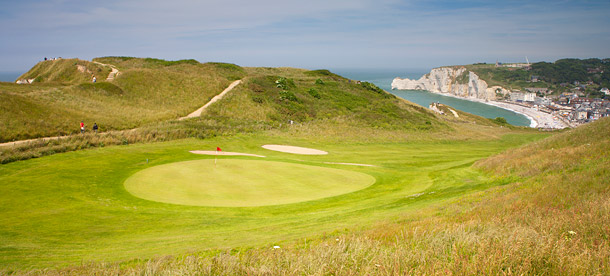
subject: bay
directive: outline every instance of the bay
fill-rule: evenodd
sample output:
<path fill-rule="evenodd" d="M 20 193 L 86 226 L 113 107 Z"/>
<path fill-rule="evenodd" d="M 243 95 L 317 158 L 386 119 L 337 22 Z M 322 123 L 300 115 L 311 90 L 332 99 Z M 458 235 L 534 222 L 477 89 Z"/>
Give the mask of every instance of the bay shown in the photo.
<path fill-rule="evenodd" d="M 332 72 L 351 79 L 370 82 L 387 91 L 397 96 L 427 108 L 432 102 L 438 102 L 466 112 L 487 118 L 503 117 L 511 124 L 517 126 L 530 126 L 530 120 L 522 114 L 494 106 L 453 97 L 446 96 L 428 91 L 414 90 L 392 90 L 391 87 L 392 80 L 396 77 L 413 79 L 417 79 L 431 71 L 427 68 L 415 69 L 360 69 L 339 68 L 331 70 Z"/>

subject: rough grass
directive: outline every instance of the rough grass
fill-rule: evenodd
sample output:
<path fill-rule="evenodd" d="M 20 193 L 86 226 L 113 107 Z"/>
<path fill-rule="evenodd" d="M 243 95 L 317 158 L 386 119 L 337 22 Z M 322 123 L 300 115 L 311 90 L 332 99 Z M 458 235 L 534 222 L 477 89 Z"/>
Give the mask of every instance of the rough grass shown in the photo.
<path fill-rule="evenodd" d="M 112 82 L 83 83 L 72 85 L 45 83 L 27 85 L 1 84 L 0 98 L 5 99 L 0 110 L 0 142 L 51 136 L 71 136 L 50 146 L 45 142 L 39 141 L 14 148 L 3 148 L 0 155 L 4 163 L 87 147 L 140 142 L 161 141 L 191 137 L 203 138 L 238 133 L 274 129 L 279 132 L 290 131 L 313 136 L 327 135 L 330 139 L 339 137 L 357 140 L 363 137 L 410 140 L 457 134 L 471 137 L 488 131 L 477 127 L 449 125 L 446 118 L 439 118 L 425 109 L 392 96 L 370 84 L 362 85 L 324 70 L 310 71 L 291 68 L 242 68 L 232 64 L 216 63 L 199 64 L 191 61 L 164 62 L 160 60 L 116 57 L 94 59 L 101 63 L 113 64 L 121 70 L 119 77 Z M 238 86 L 219 103 L 211 106 L 201 118 L 177 122 L 171 120 L 197 109 L 227 86 L 230 78 L 244 77 L 244 83 Z M 82 119 L 89 132 L 93 123 L 98 123 L 100 133 L 112 132 L 112 135 L 80 136 L 79 123 Z M 277 85 L 278 79 L 287 82 L 284 88 Z M 137 128 L 127 133 L 112 131 Z"/>
<path fill-rule="evenodd" d="M 127 59 L 133 62 L 141 62 L 140 67 L 129 67 L 119 63 L 121 74 L 112 83 L 101 81 L 106 78 L 98 77 L 98 83 L 93 83 L 88 79 L 81 79 L 78 74 L 69 76 L 65 79 L 56 79 L 29 85 L 18 85 L 4 83 L 0 85 L 0 116 L 0 142 L 79 133 L 79 122 L 84 121 L 88 130 L 96 122 L 100 127 L 100 131 L 127 129 L 176 118 L 183 116 L 197 109 L 223 90 L 230 83 L 228 71 L 239 70 L 222 68 L 218 65 L 203 65 L 192 61 L 162 62 L 158 60 L 136 59 Z M 62 70 L 46 64 L 62 64 L 69 67 L 76 67 L 72 63 L 85 63 L 89 66 L 101 66 L 91 62 L 72 60 L 42 61 L 26 74 L 45 76 L 46 72 L 54 74 Z M 100 59 L 105 62 L 113 60 Z"/>
<path fill-rule="evenodd" d="M 94 75 L 98 81 L 105 80 L 111 71 L 110 67 L 105 66 L 78 59 L 60 59 L 56 60 L 49 60 L 40 62 L 27 72 L 17 79 L 35 79 L 35 82 L 66 84 L 75 84 L 85 82 L 91 82 Z M 79 66 L 84 69 L 83 71 L 79 70 Z"/>

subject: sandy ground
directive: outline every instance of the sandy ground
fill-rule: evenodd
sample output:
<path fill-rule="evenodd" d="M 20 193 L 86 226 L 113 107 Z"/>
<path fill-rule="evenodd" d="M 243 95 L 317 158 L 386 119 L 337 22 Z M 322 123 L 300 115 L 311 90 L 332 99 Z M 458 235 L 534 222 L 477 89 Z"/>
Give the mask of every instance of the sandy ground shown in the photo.
<path fill-rule="evenodd" d="M 358 166 L 375 167 L 375 165 L 365 164 L 353 163 L 349 163 L 333 162 L 323 162 L 326 164 L 334 164 L 345 165 Z"/>
<path fill-rule="evenodd" d="M 232 83 L 224 90 L 219 94 L 214 97 L 207 103 L 203 106 L 190 114 L 184 117 L 179 118 L 179 120 L 182 120 L 195 117 L 199 117 L 206 108 L 213 103 L 221 99 L 226 94 L 231 91 L 234 87 L 241 83 L 241 80 L 237 80 Z"/>
<path fill-rule="evenodd" d="M 300 147 L 284 145 L 263 145 L 262 147 L 269 150 L 278 151 L 282 152 L 295 154 L 310 155 L 324 155 L 328 154 L 328 152 L 315 149 Z"/>
<path fill-rule="evenodd" d="M 107 64 L 105 64 L 95 61 L 92 62 L 103 66 L 107 66 L 111 68 L 111 71 L 107 77 L 106 81 L 113 81 L 118 74 L 120 73 L 118 69 L 113 65 Z"/>
<path fill-rule="evenodd" d="M 192 151 L 188 151 L 195 154 L 209 155 L 228 156 L 244 156 L 261 157 L 265 157 L 265 156 L 253 154 L 243 153 L 234 152 L 216 151 L 207 151 L 196 150 Z"/>
<path fill-rule="evenodd" d="M 534 128 L 537 127 L 543 128 L 562 129 L 568 127 L 563 121 L 557 118 L 554 115 L 537 110 L 533 108 L 530 108 L 504 102 L 497 102 L 493 101 L 485 104 L 493 105 L 502 108 L 510 110 L 523 115 L 527 117 L 531 122 L 530 127 Z"/>

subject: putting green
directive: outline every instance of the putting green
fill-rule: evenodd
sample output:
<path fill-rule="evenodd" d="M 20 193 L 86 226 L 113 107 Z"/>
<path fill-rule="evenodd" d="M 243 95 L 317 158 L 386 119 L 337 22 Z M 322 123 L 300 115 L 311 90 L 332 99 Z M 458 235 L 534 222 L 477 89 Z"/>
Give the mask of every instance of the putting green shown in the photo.
<path fill-rule="evenodd" d="M 171 163 L 145 169 L 136 173 L 127 179 L 124 183 L 125 188 L 134 196 L 148 200 L 173 204 L 201 206 L 241 207 L 286 204 L 312 200 L 335 196 L 359 190 L 367 187 L 375 183 L 375 178 L 367 174 L 352 171 L 282 162 L 230 159 L 218 160 L 217 165 L 210 159 Z"/>

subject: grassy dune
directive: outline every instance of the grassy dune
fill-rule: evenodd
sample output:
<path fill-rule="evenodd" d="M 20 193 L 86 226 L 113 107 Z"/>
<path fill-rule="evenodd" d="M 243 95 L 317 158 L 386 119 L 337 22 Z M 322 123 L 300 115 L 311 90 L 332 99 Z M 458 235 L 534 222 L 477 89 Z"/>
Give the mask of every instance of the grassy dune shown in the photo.
<path fill-rule="evenodd" d="M 165 66 L 158 65 L 160 60 L 135 59 L 143 63 L 138 67 L 130 66 L 124 62 L 114 64 L 121 72 L 113 82 L 104 81 L 110 70 L 101 70 L 97 83 L 92 83 L 90 75 L 79 71 L 77 65 L 85 64 L 89 67 L 110 68 L 92 62 L 64 59 L 66 60 L 45 61 L 38 64 L 21 77 L 33 77 L 41 79 L 33 84 L 21 85 L 0 82 L 0 119 L 0 142 L 79 133 L 79 122 L 84 121 L 89 131 L 95 121 L 103 131 L 132 128 L 165 120 L 175 119 L 191 112 L 203 105 L 227 86 L 232 78 L 238 75 L 240 68 L 226 69 L 225 67 L 234 65 L 187 63 L 170 63 Z M 113 61 L 112 57 L 98 60 L 105 62 Z"/>
<path fill-rule="evenodd" d="M 0 107 L 0 142 L 48 136 L 72 135 L 67 139 L 48 141 L 38 141 L 12 148 L 0 148 L 0 164 L 84 148 L 141 142 L 163 141 L 192 137 L 205 138 L 223 135 L 273 130 L 281 133 L 288 131 L 319 138 L 337 139 L 410 140 L 436 139 L 456 136 L 464 138 L 499 136 L 505 131 L 494 133 L 487 131 L 496 125 L 487 120 L 475 121 L 466 120 L 451 124 L 423 108 L 394 97 L 370 84 L 360 84 L 323 70 L 312 71 L 290 68 L 242 68 L 233 64 L 212 63 L 200 64 L 192 60 L 174 61 L 120 57 L 96 58 L 95 62 L 114 65 L 122 73 L 112 82 L 61 84 L 46 82 L 29 85 L 0 84 L 0 97 L 6 99 Z M 179 122 L 173 120 L 198 108 L 223 89 L 236 77 L 244 81 L 219 104 L 212 105 L 201 117 Z M 100 127 L 101 135 L 80 135 L 78 127 L 80 120 L 84 120 L 87 130 L 96 122 Z M 298 128 L 286 126 L 292 120 Z M 139 129 L 131 131 L 112 131 L 135 128 Z"/>

